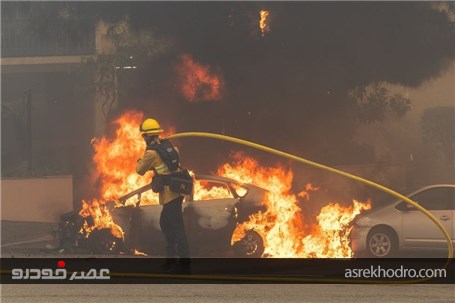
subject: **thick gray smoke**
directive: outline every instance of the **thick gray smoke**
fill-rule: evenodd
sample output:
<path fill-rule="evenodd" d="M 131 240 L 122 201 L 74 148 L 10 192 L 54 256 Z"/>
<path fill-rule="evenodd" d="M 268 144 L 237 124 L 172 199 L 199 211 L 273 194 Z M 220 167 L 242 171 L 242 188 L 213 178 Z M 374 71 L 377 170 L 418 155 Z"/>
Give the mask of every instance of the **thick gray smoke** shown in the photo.
<path fill-rule="evenodd" d="M 353 88 L 381 81 L 413 87 L 417 87 L 427 80 L 437 78 L 449 67 L 455 56 L 455 35 L 454 24 L 445 12 L 433 8 L 430 2 L 319 2 L 253 3 L 201 2 L 196 3 L 134 2 L 80 2 L 76 3 L 44 3 L 10 4 L 33 7 L 34 27 L 37 33 L 49 37 L 55 28 L 67 30 L 76 40 L 79 33 L 93 25 L 101 18 L 108 22 L 123 20 L 126 14 L 134 29 L 151 31 L 156 37 L 172 42 L 169 48 L 138 68 L 125 79 L 116 112 L 110 114 L 113 118 L 128 109 L 137 109 L 160 120 L 164 126 L 174 125 L 177 131 L 205 131 L 237 136 L 329 164 L 347 164 L 359 162 L 367 149 L 356 145 L 352 137 L 357 125 L 352 101 L 347 93 Z M 213 67 L 221 73 L 224 80 L 224 97 L 216 102 L 190 103 L 179 93 L 175 65 L 183 53 L 189 54 L 199 63 Z M 227 160 L 230 151 L 239 148 L 230 144 L 199 139 L 181 142 L 184 163 L 199 171 L 215 171 L 219 162 Z M 263 37 L 259 34 L 258 21 L 260 8 L 270 10 L 270 31 Z M 273 162 L 277 159 L 255 152 L 258 157 Z M 3 14 L 16 12 L 2 4 Z M 48 25 L 48 20 L 58 20 L 58 27 Z"/>
<path fill-rule="evenodd" d="M 355 162 L 361 155 L 358 149 L 353 148 L 351 136 L 356 126 L 348 91 L 355 87 L 381 81 L 415 87 L 442 74 L 454 58 L 454 27 L 445 13 L 434 9 L 427 3 L 308 3 L 238 3 L 160 4 L 148 3 L 131 12 L 131 21 L 137 28 L 148 27 L 174 41 L 174 46 L 153 69 L 145 70 L 138 78 L 141 84 L 136 91 L 139 97 L 133 96 L 124 100 L 123 105 L 131 106 L 131 100 L 143 100 L 136 107 L 152 115 L 156 113 L 165 119 L 169 117 L 179 131 L 205 131 L 220 132 L 248 139 L 309 157 L 326 163 L 347 164 Z M 220 69 L 225 80 L 226 92 L 224 99 L 215 103 L 190 104 L 183 99 L 174 87 L 175 75 L 170 68 L 182 52 L 189 53 L 198 61 Z M 194 165 L 209 169 L 208 163 L 218 163 L 220 152 L 227 155 L 230 145 L 201 140 L 185 146 L 186 156 Z M 258 34 L 257 23 L 259 8 L 269 9 L 271 17 L 270 32 L 263 38 Z"/>

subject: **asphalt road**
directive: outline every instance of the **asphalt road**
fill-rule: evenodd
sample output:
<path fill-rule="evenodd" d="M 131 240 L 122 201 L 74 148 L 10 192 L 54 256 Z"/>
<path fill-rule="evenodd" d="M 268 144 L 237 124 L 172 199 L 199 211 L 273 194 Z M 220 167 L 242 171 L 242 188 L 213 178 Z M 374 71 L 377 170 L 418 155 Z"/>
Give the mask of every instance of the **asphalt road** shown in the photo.
<path fill-rule="evenodd" d="M 95 303 L 106 302 L 110 303 L 119 302 L 125 303 L 156 302 L 182 302 L 186 303 L 195 302 L 201 303 L 208 302 L 281 302 L 344 302 L 348 303 L 357 302 L 393 302 L 428 303 L 433 302 L 442 303 L 455 301 L 455 285 L 309 285 L 193 285 L 184 285 L 1 285 L 1 302 L 10 303 L 17 303 L 26 302 L 41 303 L 63 302 L 67 303 L 78 302 Z"/>

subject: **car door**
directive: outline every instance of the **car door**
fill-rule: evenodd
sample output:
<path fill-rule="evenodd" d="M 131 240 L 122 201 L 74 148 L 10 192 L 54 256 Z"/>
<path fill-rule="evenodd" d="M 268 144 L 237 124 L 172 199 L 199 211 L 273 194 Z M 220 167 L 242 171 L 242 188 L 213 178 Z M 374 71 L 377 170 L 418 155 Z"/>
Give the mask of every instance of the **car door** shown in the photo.
<path fill-rule="evenodd" d="M 131 228 L 129 244 L 132 248 L 137 248 L 138 250 L 153 254 L 164 255 L 165 239 L 162 234 L 159 222 L 160 216 L 162 209 L 162 205 L 145 205 L 134 209 L 131 219 Z"/>
<path fill-rule="evenodd" d="M 402 211 L 403 227 L 403 237 L 405 246 L 411 247 L 434 248 L 443 248 L 447 246 L 447 243 L 443 233 L 436 224 L 420 211 L 413 207 L 409 207 Z M 449 187 L 434 187 L 419 192 L 410 197 L 414 201 L 426 209 L 429 210 L 444 227 L 447 231 L 453 240 L 453 212 L 450 208 L 449 203 Z"/>
<path fill-rule="evenodd" d="M 236 212 L 235 207 L 239 200 L 232 192 L 228 184 L 222 182 L 207 180 L 198 180 L 199 184 L 195 188 L 195 196 L 193 201 L 188 201 L 186 207 L 187 211 L 191 212 L 190 220 L 189 224 L 191 232 L 190 239 L 192 251 L 197 251 L 202 254 L 216 250 L 225 249 L 230 246 L 230 242 L 231 236 L 236 224 L 235 217 Z"/>

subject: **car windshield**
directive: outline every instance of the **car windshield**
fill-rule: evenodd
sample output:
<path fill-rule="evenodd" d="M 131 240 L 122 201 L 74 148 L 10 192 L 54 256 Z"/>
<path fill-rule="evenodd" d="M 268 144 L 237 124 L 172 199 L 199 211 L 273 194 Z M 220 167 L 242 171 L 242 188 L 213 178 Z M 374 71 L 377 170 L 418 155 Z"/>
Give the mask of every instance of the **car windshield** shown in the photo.
<path fill-rule="evenodd" d="M 233 194 L 226 183 L 221 182 L 217 181 L 205 180 L 196 180 L 194 187 L 194 196 L 193 201 L 203 200 L 222 199 L 230 198 L 234 198 Z"/>

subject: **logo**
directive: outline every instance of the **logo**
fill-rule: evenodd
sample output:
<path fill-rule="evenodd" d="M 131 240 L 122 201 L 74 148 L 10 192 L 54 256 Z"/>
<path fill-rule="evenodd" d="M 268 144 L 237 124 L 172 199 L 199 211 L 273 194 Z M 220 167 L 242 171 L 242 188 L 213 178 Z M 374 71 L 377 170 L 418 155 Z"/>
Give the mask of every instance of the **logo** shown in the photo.
<path fill-rule="evenodd" d="M 75 280 L 109 280 L 110 278 L 109 273 L 110 275 L 109 269 L 101 269 L 98 271 L 95 269 L 91 269 L 87 272 L 82 271 L 80 272 L 69 272 L 64 268 L 66 263 L 62 260 L 57 262 L 58 269 L 53 270 L 48 268 L 42 269 L 20 269 L 16 268 L 12 269 L 12 280 L 40 280 L 38 279 L 46 280 L 67 280 L 67 277 L 69 281 Z"/>

